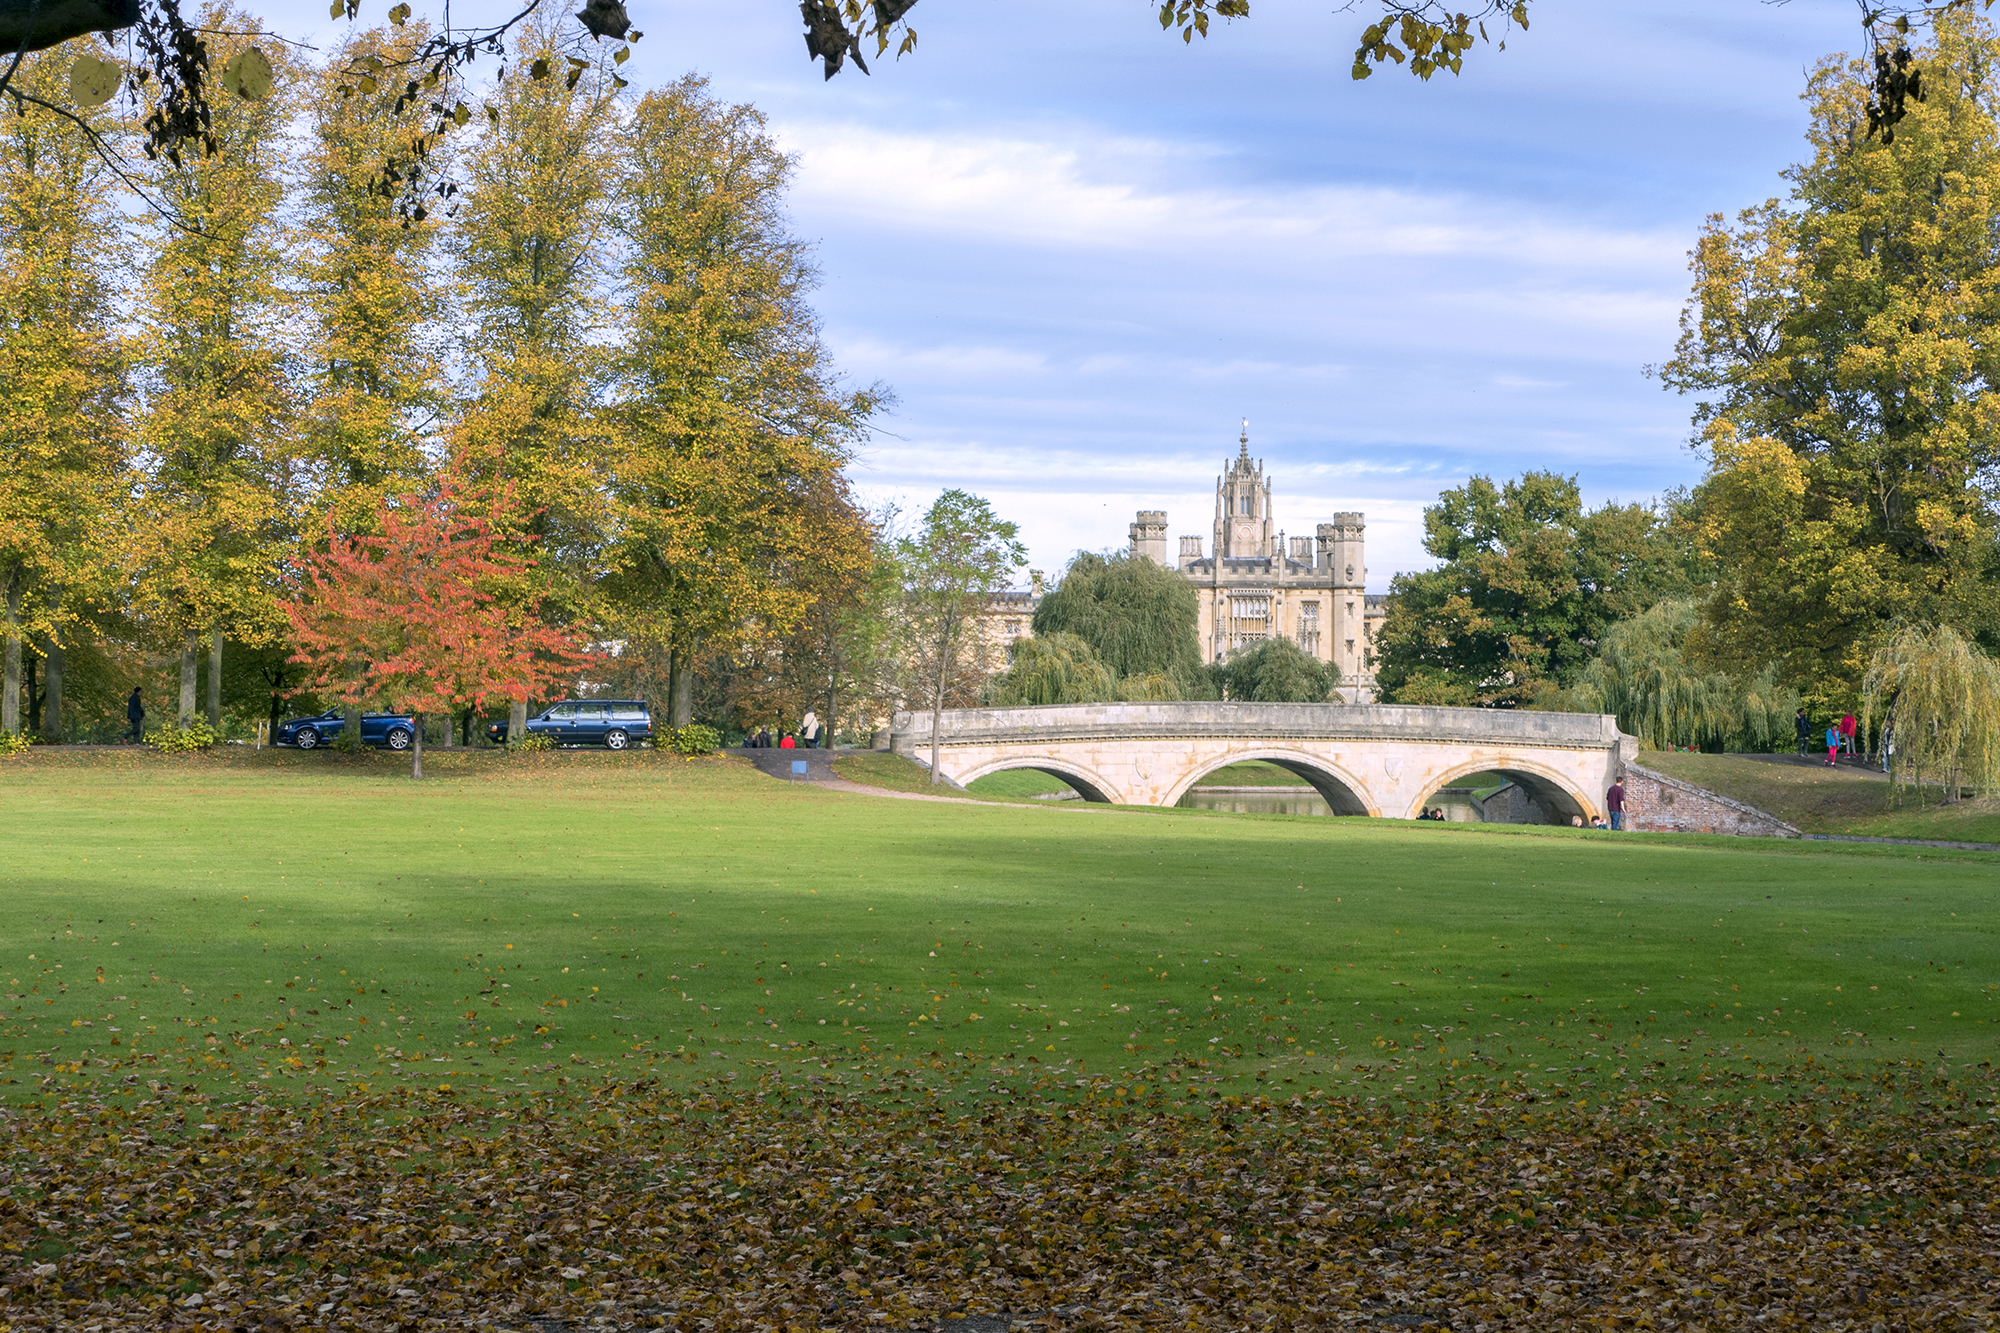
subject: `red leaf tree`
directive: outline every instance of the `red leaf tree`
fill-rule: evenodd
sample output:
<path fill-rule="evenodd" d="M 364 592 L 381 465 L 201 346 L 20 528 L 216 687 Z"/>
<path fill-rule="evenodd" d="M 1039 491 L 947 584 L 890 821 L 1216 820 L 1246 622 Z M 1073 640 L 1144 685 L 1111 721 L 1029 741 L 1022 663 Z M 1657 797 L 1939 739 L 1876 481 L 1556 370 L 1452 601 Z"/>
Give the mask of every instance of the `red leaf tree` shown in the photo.
<path fill-rule="evenodd" d="M 534 539 L 509 530 L 515 504 L 509 488 L 469 485 L 449 466 L 432 492 L 386 498 L 375 515 L 381 535 L 344 536 L 329 526 L 328 548 L 309 557 L 300 596 L 286 607 L 299 650 L 289 660 L 307 667 L 310 689 L 347 705 L 376 701 L 415 718 L 412 777 L 421 778 L 424 716 L 501 699 L 519 703 L 575 676 L 592 658 L 578 635 L 542 624 L 527 575 L 536 562 L 520 550 Z"/>

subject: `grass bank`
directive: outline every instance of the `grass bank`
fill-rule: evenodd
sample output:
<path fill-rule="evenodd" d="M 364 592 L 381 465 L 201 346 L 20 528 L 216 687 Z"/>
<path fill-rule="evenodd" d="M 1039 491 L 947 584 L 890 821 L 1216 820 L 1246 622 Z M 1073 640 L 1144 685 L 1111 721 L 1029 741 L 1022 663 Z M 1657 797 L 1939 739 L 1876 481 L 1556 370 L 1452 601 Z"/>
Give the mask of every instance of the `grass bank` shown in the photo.
<path fill-rule="evenodd" d="M 1639 758 L 1642 765 L 1754 805 L 1807 832 L 1960 841 L 2000 843 L 2000 796 L 1942 804 L 1939 789 L 1897 791 L 1881 773 L 1861 765 L 1828 769 L 1821 760 L 1794 756 L 1717 755 L 1648 751 Z"/>
<path fill-rule="evenodd" d="M 977 1096 L 998 1070 L 1113 1079 L 1166 1070 L 1208 1086 L 1415 1095 L 1443 1076 L 1499 1094 L 1713 1097 L 1717 1077 L 1764 1068 L 1924 1057 L 1949 1076 L 1994 1054 L 2000 957 L 1992 888 L 2000 856 L 1660 835 L 1016 804 L 900 802 L 774 782 L 734 758 L 689 761 L 655 753 L 440 756 L 439 777 L 413 784 L 387 755 L 79 756 L 54 751 L 0 765 L 12 836 L 0 881 L 12 907 L 0 926 L 6 983 L 0 1092 L 14 1102 L 52 1102 L 86 1086 L 141 1100 L 166 1087 L 298 1096 L 417 1087 L 503 1098 L 610 1071 L 683 1084 L 715 1073 L 904 1069 Z"/>

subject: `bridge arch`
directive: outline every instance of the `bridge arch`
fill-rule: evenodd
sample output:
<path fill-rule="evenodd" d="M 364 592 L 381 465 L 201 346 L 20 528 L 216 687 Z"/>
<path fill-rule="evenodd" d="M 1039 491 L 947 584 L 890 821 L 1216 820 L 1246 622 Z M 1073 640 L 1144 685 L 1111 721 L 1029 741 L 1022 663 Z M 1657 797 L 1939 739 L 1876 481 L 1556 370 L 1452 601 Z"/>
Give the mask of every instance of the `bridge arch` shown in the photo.
<path fill-rule="evenodd" d="M 1379 816 L 1382 812 L 1369 797 L 1365 785 L 1338 765 L 1305 751 L 1285 748 L 1258 748 L 1234 751 L 1222 756 L 1205 756 L 1169 790 L 1161 804 L 1175 807 L 1201 779 L 1222 768 L 1241 762 L 1263 761 L 1285 769 L 1312 786 L 1327 803 L 1334 815 Z"/>
<path fill-rule="evenodd" d="M 1061 758 L 1023 755 L 1006 757 L 978 767 L 955 780 L 963 787 L 969 787 L 978 780 L 999 772 L 1026 769 L 1042 772 L 1070 784 L 1085 801 L 1097 803 L 1130 803 L 1119 800 L 1116 786 L 1087 767 Z"/>
<path fill-rule="evenodd" d="M 1558 824 L 1568 824 L 1574 816 L 1581 816 L 1587 824 L 1602 811 L 1599 802 L 1588 793 L 1578 792 L 1571 781 L 1557 769 L 1531 756 L 1504 753 L 1464 762 L 1431 781 L 1428 788 L 1404 814 L 1403 818 L 1416 819 L 1440 789 L 1453 785 L 1460 778 L 1483 772 L 1499 773 L 1515 783 Z"/>

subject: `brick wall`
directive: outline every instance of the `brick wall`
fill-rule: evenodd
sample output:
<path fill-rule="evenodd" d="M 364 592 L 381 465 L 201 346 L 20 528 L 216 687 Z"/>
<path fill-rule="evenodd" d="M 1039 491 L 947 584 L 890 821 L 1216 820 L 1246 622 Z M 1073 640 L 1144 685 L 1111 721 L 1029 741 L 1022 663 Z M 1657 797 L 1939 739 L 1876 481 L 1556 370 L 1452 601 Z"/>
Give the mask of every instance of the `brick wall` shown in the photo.
<path fill-rule="evenodd" d="M 1627 764 L 1623 779 L 1626 792 L 1627 827 L 1641 831 L 1690 832 L 1766 837 L 1801 837 L 1800 830 L 1757 808 L 1643 767 Z"/>

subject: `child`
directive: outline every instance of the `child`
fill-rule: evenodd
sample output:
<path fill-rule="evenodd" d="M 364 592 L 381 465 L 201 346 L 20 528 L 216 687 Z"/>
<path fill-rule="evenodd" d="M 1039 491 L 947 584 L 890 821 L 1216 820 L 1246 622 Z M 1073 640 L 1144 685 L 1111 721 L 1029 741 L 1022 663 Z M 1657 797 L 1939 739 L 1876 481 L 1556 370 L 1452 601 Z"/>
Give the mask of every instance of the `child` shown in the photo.
<path fill-rule="evenodd" d="M 1826 735 L 1827 751 L 1826 765 L 1830 767 L 1837 767 L 1841 740 L 1841 731 L 1838 723 L 1828 728 Z"/>

